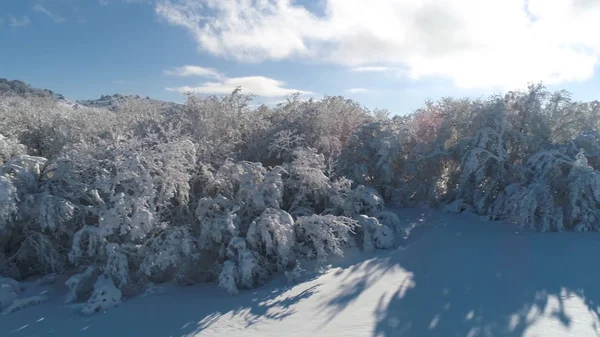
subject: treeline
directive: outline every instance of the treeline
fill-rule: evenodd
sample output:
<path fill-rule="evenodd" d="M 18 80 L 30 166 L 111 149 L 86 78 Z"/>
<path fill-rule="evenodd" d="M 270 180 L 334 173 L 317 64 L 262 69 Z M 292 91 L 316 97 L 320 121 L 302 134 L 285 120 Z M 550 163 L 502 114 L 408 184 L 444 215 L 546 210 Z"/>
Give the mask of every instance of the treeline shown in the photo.
<path fill-rule="evenodd" d="M 328 254 L 341 254 L 345 247 L 356 246 L 366 250 L 393 248 L 404 235 L 397 216 L 384 210 L 384 204 L 405 207 L 428 205 L 456 212 L 467 210 L 497 220 L 502 219 L 547 231 L 600 229 L 600 199 L 598 123 L 599 103 L 572 102 L 568 91 L 549 92 L 540 84 L 522 90 L 478 100 L 448 98 L 429 103 L 411 115 L 391 117 L 386 110 L 369 111 L 356 102 L 338 96 L 306 101 L 294 96 L 276 107 L 251 108 L 252 97 L 237 90 L 227 97 L 188 97 L 186 105 L 170 109 L 158 108 L 151 100 L 129 100 L 113 111 L 60 105 L 50 97 L 0 97 L 0 276 L 16 279 L 65 273 L 70 275 L 68 302 L 85 301 L 84 313 L 93 313 L 144 291 L 150 284 L 171 281 L 187 284 L 214 281 L 231 293 L 259 285 L 281 271 L 294 280 L 302 270 L 299 260 L 311 259 L 326 261 Z"/>

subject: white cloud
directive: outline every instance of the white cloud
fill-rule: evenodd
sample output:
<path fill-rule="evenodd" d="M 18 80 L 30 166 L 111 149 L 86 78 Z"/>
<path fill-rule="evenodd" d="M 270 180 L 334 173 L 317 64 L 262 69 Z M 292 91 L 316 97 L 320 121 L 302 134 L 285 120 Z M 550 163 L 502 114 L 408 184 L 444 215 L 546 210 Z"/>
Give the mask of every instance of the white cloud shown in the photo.
<path fill-rule="evenodd" d="M 382 66 L 359 66 L 361 67 L 356 67 L 352 68 L 352 71 L 359 72 L 385 72 L 392 71 L 395 69 L 394 68 Z"/>
<path fill-rule="evenodd" d="M 185 86 L 165 89 L 169 91 L 186 92 L 193 92 L 207 94 L 229 94 L 239 87 L 245 92 L 259 96 L 268 97 L 282 97 L 299 92 L 302 94 L 311 94 L 311 92 L 302 90 L 285 88 L 285 82 L 280 81 L 262 76 L 253 76 L 229 78 L 215 69 L 191 65 L 184 65 L 186 66 L 176 67 L 163 72 L 166 76 L 211 78 L 212 80 L 195 87 Z"/>
<path fill-rule="evenodd" d="M 98 0 L 99 4 L 103 6 L 105 6 L 117 3 L 132 4 L 150 4 L 154 3 L 159 0 L 113 0 L 115 1 L 109 0 Z"/>
<path fill-rule="evenodd" d="M 40 4 L 36 4 L 33 8 L 33 10 L 37 12 L 45 15 L 52 19 L 54 22 L 59 23 L 66 21 L 65 18 L 53 13 L 46 8 Z"/>
<path fill-rule="evenodd" d="M 189 30 L 202 48 L 214 54 L 242 60 L 259 61 L 266 59 L 282 59 L 298 55 L 312 55 L 312 49 L 307 44 L 308 40 L 315 36 L 321 36 L 321 31 L 328 35 L 316 17 L 303 7 L 290 5 L 288 1 L 276 0 L 278 4 L 271 0 L 262 0 L 254 1 L 240 0 L 228 1 L 206 0 L 197 1 L 189 0 L 182 0 L 176 3 L 168 2 L 162 2 L 156 5 L 156 13 L 170 24 L 182 26 Z M 207 11 L 213 13 L 211 17 L 206 16 Z"/>
<path fill-rule="evenodd" d="M 243 92 L 265 97 L 281 97 L 293 94 L 298 92 L 305 95 L 312 94 L 311 92 L 294 89 L 285 88 L 285 82 L 280 81 L 266 77 L 260 76 L 250 76 L 248 77 L 225 78 L 215 81 L 210 81 L 194 87 L 188 86 L 184 86 L 172 88 L 166 88 L 166 90 L 179 92 L 183 93 L 190 92 L 205 94 L 230 94 L 238 87 L 242 87 Z"/>
<path fill-rule="evenodd" d="M 21 18 L 20 19 L 13 16 L 12 15 L 9 19 L 9 25 L 14 28 L 18 28 L 27 26 L 32 23 L 31 22 L 29 18 L 30 17 L 24 16 Z"/>
<path fill-rule="evenodd" d="M 319 16 L 291 0 L 175 0 L 175 2 L 160 2 L 155 6 L 156 13 L 168 23 L 182 27 L 189 31 L 202 51 L 235 60 L 252 62 L 301 58 L 322 60 L 351 67 L 368 67 L 376 63 L 379 67 L 402 68 L 410 78 L 417 79 L 432 76 L 452 79 L 457 86 L 468 88 L 513 87 L 541 80 L 548 84 L 587 80 L 591 77 L 600 58 L 600 22 L 600 1 L 588 0 L 458 0 L 450 2 L 443 0 L 324 0 L 324 14 Z"/>
<path fill-rule="evenodd" d="M 208 68 L 197 66 L 189 65 L 185 65 L 187 66 L 177 67 L 170 70 L 165 70 L 163 74 L 170 76 L 185 77 L 189 77 L 193 76 L 198 77 L 205 77 L 220 78 L 224 76 L 218 72 L 218 71 L 212 68 Z"/>
<path fill-rule="evenodd" d="M 350 88 L 352 89 L 347 89 L 346 92 L 352 94 L 356 94 L 365 93 L 371 90 L 364 88 Z"/>

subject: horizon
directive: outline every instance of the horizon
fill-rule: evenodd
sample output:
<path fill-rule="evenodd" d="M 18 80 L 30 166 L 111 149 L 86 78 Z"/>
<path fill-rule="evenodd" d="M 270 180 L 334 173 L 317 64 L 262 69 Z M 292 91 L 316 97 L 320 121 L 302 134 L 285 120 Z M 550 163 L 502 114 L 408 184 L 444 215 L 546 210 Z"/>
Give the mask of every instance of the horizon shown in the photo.
<path fill-rule="evenodd" d="M 572 92 L 574 101 L 596 100 L 594 88 L 600 85 L 599 67 L 600 39 L 592 33 L 600 28 L 600 1 L 562 0 L 549 4 L 540 0 L 487 1 L 483 6 L 476 0 L 461 0 L 450 6 L 441 1 L 378 0 L 367 6 L 359 1 L 324 0 L 319 2 L 277 0 L 228 2 L 177 0 L 96 0 L 83 3 L 70 0 L 8 1 L 0 4 L 0 43 L 9 47 L 0 52 L 0 62 L 5 65 L 0 77 L 22 81 L 36 88 L 52 90 L 72 100 L 95 99 L 108 94 L 136 95 L 180 103 L 185 100 L 184 91 L 191 90 L 202 94 L 227 95 L 239 85 L 245 93 L 257 94 L 257 103 L 275 104 L 295 92 L 301 92 L 304 97 L 343 96 L 358 102 L 370 109 L 382 108 L 401 116 L 423 106 L 426 100 L 452 96 L 476 98 L 526 88 L 526 84 L 542 82 L 550 90 L 564 89 Z"/>

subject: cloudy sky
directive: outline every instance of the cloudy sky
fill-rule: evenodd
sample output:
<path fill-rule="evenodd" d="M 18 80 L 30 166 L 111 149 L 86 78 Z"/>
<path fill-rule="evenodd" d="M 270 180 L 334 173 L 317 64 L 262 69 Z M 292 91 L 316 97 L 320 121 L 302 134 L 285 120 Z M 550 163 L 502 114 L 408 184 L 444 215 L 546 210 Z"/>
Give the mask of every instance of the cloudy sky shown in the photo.
<path fill-rule="evenodd" d="M 295 91 L 307 96 L 340 95 L 357 100 L 370 108 L 386 108 L 394 113 L 403 114 L 421 106 L 425 100 L 449 96 L 482 96 L 524 87 L 528 82 L 544 82 L 550 89 L 569 89 L 577 100 L 599 99 L 600 15 L 600 0 L 303 0 L 11 0 L 1 0 L 0 6 L 0 77 L 23 80 L 37 87 L 49 88 L 75 99 L 93 98 L 117 92 L 147 96 L 166 100 L 183 101 L 185 90 L 206 94 L 228 94 L 238 85 L 267 103 L 278 102 Z"/>

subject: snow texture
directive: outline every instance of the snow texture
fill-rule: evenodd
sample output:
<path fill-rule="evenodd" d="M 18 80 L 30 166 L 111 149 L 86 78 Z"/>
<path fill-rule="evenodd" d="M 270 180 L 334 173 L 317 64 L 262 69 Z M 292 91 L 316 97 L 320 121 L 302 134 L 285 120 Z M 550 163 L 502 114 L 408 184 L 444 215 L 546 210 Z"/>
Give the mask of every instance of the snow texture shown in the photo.
<path fill-rule="evenodd" d="M 1 311 L 3 315 L 11 314 L 17 311 L 24 309 L 28 307 L 34 306 L 49 300 L 48 297 L 41 295 L 36 295 L 38 296 L 33 296 L 20 299 L 15 299 L 14 302 Z"/>

